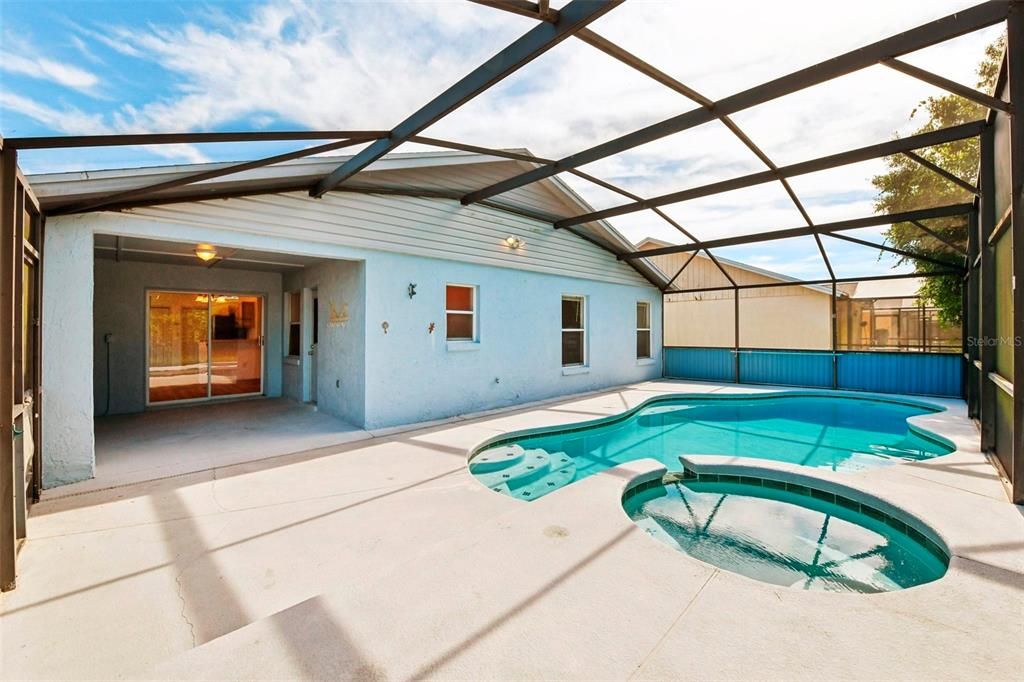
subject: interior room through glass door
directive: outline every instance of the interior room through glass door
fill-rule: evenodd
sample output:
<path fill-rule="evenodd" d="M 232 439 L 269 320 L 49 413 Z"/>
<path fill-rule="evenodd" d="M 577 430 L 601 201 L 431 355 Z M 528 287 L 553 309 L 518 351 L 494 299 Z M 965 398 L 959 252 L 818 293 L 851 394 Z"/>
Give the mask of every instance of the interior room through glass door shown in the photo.
<path fill-rule="evenodd" d="M 206 398 L 209 394 L 209 309 L 208 296 L 204 294 L 167 292 L 150 292 L 148 296 L 148 397 L 150 403 Z"/>
<path fill-rule="evenodd" d="M 148 403 L 201 400 L 225 396 L 262 394 L 263 358 L 263 298 L 257 295 L 152 291 L 148 295 Z"/>
<path fill-rule="evenodd" d="M 258 394 L 262 392 L 262 297 L 249 295 L 220 295 L 214 294 L 211 301 L 212 343 L 211 366 L 211 396 Z"/>

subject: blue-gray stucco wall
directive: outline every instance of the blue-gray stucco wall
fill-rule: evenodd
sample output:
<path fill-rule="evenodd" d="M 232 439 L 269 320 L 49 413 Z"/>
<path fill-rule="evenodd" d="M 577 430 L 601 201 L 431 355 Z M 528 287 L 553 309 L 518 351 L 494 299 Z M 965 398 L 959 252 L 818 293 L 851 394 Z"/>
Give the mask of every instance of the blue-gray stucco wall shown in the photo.
<path fill-rule="evenodd" d="M 366 260 L 366 428 L 376 428 L 439 418 L 660 377 L 661 373 L 661 293 L 653 287 L 624 285 L 467 263 L 378 252 Z M 448 282 L 478 286 L 479 342 L 466 351 L 466 343 L 450 348 L 445 339 L 445 287 Z M 561 362 L 561 297 L 566 294 L 586 296 L 588 367 L 584 372 L 564 374 Z M 638 361 L 636 357 L 636 301 L 651 303 L 652 360 Z M 416 284 L 416 296 L 408 298 L 408 284 Z"/>

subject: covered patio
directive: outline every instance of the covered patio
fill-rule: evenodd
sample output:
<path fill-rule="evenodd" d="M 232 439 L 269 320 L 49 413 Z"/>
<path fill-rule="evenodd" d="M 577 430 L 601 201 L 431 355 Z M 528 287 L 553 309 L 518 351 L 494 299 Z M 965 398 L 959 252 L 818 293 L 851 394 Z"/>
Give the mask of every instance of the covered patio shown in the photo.
<path fill-rule="evenodd" d="M 315 406 L 283 398 L 256 398 L 96 418 L 96 469 L 94 478 L 44 491 L 43 500 L 204 471 L 291 454 L 314 452 L 351 442 L 371 438 L 372 434 L 335 417 L 317 411 Z"/>

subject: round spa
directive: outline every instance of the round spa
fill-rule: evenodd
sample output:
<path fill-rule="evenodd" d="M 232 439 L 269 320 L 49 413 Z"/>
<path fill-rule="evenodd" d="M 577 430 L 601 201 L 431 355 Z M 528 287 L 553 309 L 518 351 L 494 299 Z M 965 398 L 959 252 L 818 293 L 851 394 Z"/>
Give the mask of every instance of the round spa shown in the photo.
<path fill-rule="evenodd" d="M 806 486 L 759 478 L 716 475 L 683 476 L 671 475 L 630 488 L 623 497 L 623 507 L 630 518 L 653 538 L 708 564 L 761 581 L 799 589 L 864 593 L 893 591 L 929 582 L 944 576 L 949 560 L 946 551 L 934 541 L 932 532 L 898 519 L 865 502 Z"/>

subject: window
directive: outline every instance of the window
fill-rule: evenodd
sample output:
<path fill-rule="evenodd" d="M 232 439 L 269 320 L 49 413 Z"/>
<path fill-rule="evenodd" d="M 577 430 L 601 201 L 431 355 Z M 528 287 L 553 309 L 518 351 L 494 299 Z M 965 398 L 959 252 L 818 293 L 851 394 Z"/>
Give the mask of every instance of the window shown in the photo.
<path fill-rule="evenodd" d="M 585 298 L 577 296 L 562 296 L 562 366 L 581 366 L 586 364 L 585 341 Z"/>
<path fill-rule="evenodd" d="M 468 285 L 461 285 L 449 284 L 446 288 L 446 338 L 450 341 L 476 341 L 476 287 Z"/>
<path fill-rule="evenodd" d="M 651 357 L 651 337 L 650 306 L 650 302 L 637 302 L 636 307 L 636 351 L 638 359 L 647 359 Z"/>
<path fill-rule="evenodd" d="M 287 356 L 299 356 L 301 353 L 301 292 L 297 291 L 287 293 L 287 303 L 288 339 Z"/>

